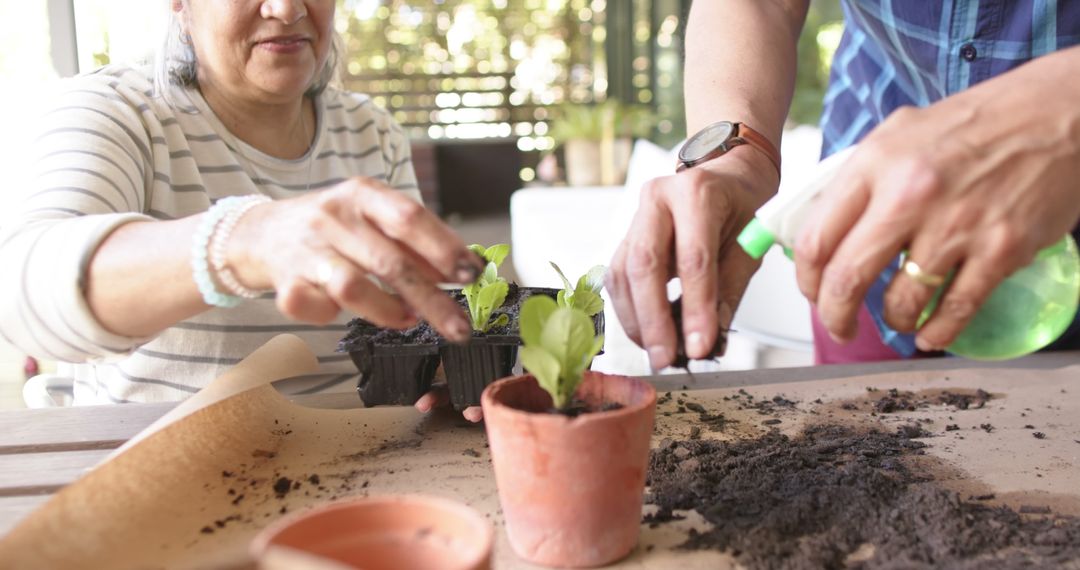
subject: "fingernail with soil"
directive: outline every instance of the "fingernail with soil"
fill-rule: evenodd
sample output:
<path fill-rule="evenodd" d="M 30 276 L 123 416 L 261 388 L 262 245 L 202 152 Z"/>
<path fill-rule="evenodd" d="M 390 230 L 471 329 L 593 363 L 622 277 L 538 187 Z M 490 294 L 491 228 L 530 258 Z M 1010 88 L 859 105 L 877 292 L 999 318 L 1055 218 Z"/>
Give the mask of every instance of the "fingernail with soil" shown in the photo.
<path fill-rule="evenodd" d="M 933 345 L 934 344 L 921 337 L 916 337 L 915 342 L 918 349 L 925 352 L 933 352 L 939 350 L 939 348 Z"/>
<path fill-rule="evenodd" d="M 459 283 L 468 284 L 475 282 L 482 272 L 482 268 L 477 266 L 474 261 L 475 257 L 470 255 L 469 257 L 458 260 L 455 266 L 455 277 Z"/>
<path fill-rule="evenodd" d="M 658 345 L 647 348 L 650 361 L 650 365 L 653 370 L 659 370 L 667 366 L 670 361 L 670 357 L 666 348 Z"/>

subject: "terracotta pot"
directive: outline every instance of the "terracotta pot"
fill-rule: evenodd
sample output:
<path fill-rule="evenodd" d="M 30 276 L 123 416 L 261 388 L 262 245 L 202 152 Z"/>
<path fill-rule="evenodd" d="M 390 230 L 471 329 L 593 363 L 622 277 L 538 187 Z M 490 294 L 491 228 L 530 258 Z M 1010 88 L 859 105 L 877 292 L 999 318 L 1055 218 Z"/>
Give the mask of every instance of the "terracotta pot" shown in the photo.
<path fill-rule="evenodd" d="M 565 567 L 587 567 L 605 565 L 626 556 L 634 547 L 639 535 L 644 485 L 655 412 L 656 392 L 650 384 L 640 379 L 588 372 L 576 395 L 594 408 L 610 402 L 623 405 L 621 409 L 590 413 L 573 418 L 545 412 L 553 403 L 530 374 L 506 379 L 491 384 L 482 395 L 482 404 L 497 485 L 511 546 L 519 557 L 537 564 Z"/>
<path fill-rule="evenodd" d="M 421 568 L 435 570 L 487 570 L 491 568 L 493 533 L 491 525 L 477 512 L 461 503 L 441 498 L 417 496 L 383 496 L 338 501 L 287 517 L 264 530 L 252 542 L 250 552 L 261 570 L 309 568 L 323 570 L 354 568 L 381 570 Z"/>

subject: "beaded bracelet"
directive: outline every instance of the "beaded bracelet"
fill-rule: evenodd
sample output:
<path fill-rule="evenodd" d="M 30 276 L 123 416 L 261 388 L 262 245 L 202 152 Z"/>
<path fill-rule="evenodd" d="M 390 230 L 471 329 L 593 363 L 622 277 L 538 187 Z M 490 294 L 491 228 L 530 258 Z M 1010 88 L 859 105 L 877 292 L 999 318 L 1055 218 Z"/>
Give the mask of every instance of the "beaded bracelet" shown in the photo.
<path fill-rule="evenodd" d="M 226 254 L 226 248 L 232 232 L 238 222 L 249 210 L 258 205 L 272 201 L 269 197 L 258 195 L 247 196 L 243 203 L 229 209 L 224 217 L 212 233 L 208 248 L 210 255 L 211 266 L 214 271 L 219 282 L 233 295 L 247 299 L 255 299 L 267 291 L 253 290 L 242 285 L 227 265 Z"/>
<path fill-rule="evenodd" d="M 219 222 L 233 209 L 242 205 L 254 196 L 237 196 L 222 198 L 208 210 L 201 220 L 193 236 L 191 264 L 194 280 L 206 304 L 217 307 L 230 308 L 237 306 L 241 301 L 241 297 L 226 294 L 218 291 L 212 275 L 209 260 L 209 246 Z"/>

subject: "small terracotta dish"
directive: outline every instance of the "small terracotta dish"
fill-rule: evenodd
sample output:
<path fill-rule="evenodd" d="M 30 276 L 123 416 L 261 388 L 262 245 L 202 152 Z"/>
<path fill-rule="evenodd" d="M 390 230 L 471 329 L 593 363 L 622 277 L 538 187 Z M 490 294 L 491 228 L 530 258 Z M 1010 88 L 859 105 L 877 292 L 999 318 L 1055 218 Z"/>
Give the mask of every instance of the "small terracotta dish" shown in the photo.
<path fill-rule="evenodd" d="M 251 544 L 249 552 L 262 570 L 296 569 L 340 570 L 354 568 L 369 570 L 427 569 L 432 570 L 490 570 L 494 532 L 491 526 L 479 513 L 465 505 L 448 499 L 423 496 L 382 496 L 337 501 L 286 517 L 262 531 Z"/>

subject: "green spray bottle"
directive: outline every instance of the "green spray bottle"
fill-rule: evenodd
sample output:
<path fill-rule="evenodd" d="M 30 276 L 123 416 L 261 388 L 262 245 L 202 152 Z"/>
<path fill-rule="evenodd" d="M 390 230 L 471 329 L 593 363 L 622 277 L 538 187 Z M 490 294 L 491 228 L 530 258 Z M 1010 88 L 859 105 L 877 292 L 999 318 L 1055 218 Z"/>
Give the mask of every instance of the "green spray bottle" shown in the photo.
<path fill-rule="evenodd" d="M 1080 255 L 1073 237 L 1067 234 L 1057 243 L 1040 251 L 1033 262 L 1015 272 L 998 285 L 971 321 L 947 349 L 951 354 L 980 360 L 999 360 L 1019 357 L 1044 348 L 1061 336 L 1075 318 L 1080 300 Z M 796 239 L 818 196 L 835 177 L 843 163 L 855 151 L 853 147 L 831 156 L 819 164 L 808 184 L 794 190 L 780 193 L 760 208 L 753 219 L 738 237 L 738 242 L 751 257 L 759 260 L 773 244 L 780 244 L 789 256 Z M 875 317 L 883 341 L 906 357 L 915 352 L 913 335 L 904 335 L 890 329 L 880 315 L 885 287 L 896 271 L 895 266 L 882 274 L 868 296 L 867 303 Z M 932 314 L 941 295 L 950 286 L 948 281 L 939 288 L 917 324 L 921 327 Z"/>

